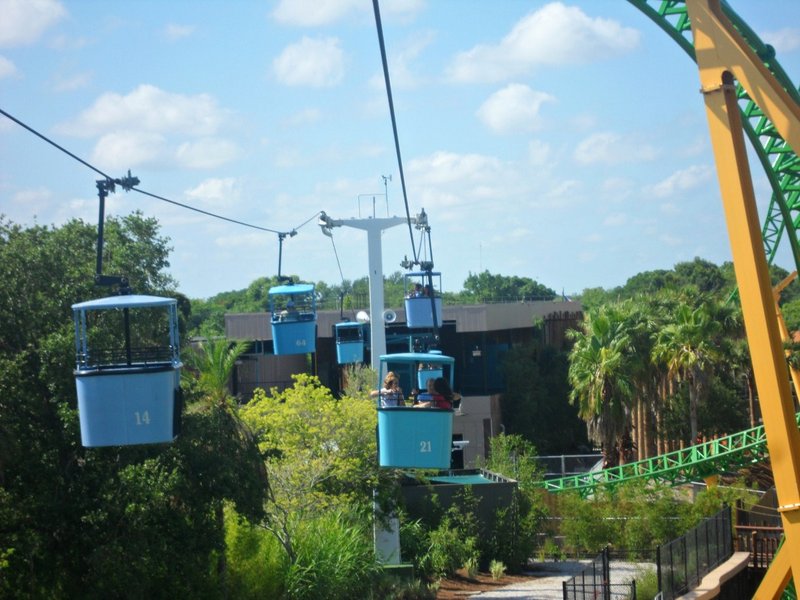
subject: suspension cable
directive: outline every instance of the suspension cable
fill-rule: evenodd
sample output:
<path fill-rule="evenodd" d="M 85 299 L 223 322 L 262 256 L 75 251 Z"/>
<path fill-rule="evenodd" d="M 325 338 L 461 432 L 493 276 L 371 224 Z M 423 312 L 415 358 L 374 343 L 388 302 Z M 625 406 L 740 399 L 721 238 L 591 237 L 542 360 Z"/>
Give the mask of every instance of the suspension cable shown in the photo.
<path fill-rule="evenodd" d="M 407 195 L 397 127 L 391 87 L 383 33 L 380 15 L 379 0 L 373 0 L 373 4 L 378 38 L 380 47 L 384 76 L 390 113 L 397 159 L 408 227 L 411 243 L 412 252 L 414 253 L 414 263 L 418 262 L 415 244 Z"/>
<path fill-rule="evenodd" d="M 135 186 L 122 186 L 127 190 L 132 190 L 144 195 L 196 212 L 218 219 L 243 226 L 272 233 L 280 234 L 281 232 L 275 229 L 260 226 L 220 215 L 146 191 Z M 122 180 L 110 176 L 106 173 L 73 153 L 1 108 L 0 113 L 28 131 L 101 176 L 107 180 L 122 185 Z M 320 214 L 318 210 L 312 217 L 293 229 L 295 231 L 314 219 Z"/>

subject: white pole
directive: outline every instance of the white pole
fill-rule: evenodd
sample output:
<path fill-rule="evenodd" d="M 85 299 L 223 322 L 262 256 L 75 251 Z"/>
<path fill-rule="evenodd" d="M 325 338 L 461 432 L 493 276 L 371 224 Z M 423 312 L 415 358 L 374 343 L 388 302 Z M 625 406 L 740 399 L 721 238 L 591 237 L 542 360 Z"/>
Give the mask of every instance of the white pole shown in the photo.
<path fill-rule="evenodd" d="M 385 325 L 383 320 L 384 300 L 384 287 L 382 263 L 382 252 L 381 235 L 383 230 L 399 225 L 409 223 L 405 217 L 374 218 L 362 219 L 336 220 L 328 218 L 324 213 L 319 223 L 325 227 L 346 226 L 366 231 L 368 236 L 368 256 L 370 303 L 371 367 L 379 372 L 380 366 L 379 359 L 381 355 L 386 354 L 386 344 Z M 416 219 L 412 218 L 410 222 L 415 223 Z"/>

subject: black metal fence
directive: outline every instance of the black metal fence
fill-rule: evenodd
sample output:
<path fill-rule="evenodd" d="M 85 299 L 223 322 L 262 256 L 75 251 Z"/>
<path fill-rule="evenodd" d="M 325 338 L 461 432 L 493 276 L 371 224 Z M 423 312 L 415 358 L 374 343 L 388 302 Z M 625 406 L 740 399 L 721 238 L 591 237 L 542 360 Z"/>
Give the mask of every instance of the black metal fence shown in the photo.
<path fill-rule="evenodd" d="M 701 579 L 733 554 L 733 541 L 731 523 L 731 507 L 725 507 L 720 512 L 704 521 L 681 537 L 657 548 L 657 568 L 659 587 L 664 600 L 671 600 L 687 592 L 698 585 Z"/>
<path fill-rule="evenodd" d="M 612 583 L 610 577 L 610 553 L 607 546 L 585 569 L 572 578 L 562 583 L 563 595 L 564 600 L 636 600 L 636 586 L 633 580 L 627 583 Z"/>

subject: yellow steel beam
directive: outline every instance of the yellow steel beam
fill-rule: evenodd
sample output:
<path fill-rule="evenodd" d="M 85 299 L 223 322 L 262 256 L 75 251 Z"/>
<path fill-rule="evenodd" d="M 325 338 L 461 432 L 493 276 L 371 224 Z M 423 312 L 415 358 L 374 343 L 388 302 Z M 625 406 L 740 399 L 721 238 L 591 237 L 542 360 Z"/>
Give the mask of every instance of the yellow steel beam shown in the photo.
<path fill-rule="evenodd" d="M 769 569 L 776 569 L 766 580 L 773 588 L 760 587 L 756 598 L 775 598 L 782 592 L 774 587 L 786 584 L 786 562 L 790 567 L 795 580 L 800 582 L 800 433 L 795 425 L 792 398 L 786 371 L 786 363 L 763 245 L 734 80 L 738 80 L 794 150 L 800 150 L 800 109 L 779 85 L 723 15 L 719 0 L 687 0 L 698 66 L 732 252 L 734 266 L 758 392 L 785 536 L 782 558 Z"/>

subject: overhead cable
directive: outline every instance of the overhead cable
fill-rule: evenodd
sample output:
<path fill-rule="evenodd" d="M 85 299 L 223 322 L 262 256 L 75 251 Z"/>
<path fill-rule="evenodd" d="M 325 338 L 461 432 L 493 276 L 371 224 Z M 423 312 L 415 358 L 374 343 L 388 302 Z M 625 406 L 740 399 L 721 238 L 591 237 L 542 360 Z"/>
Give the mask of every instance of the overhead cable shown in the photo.
<path fill-rule="evenodd" d="M 218 219 L 243 226 L 259 230 L 277 234 L 282 232 L 275 229 L 260 226 L 227 217 L 183 203 L 146 191 L 135 186 L 122 186 L 127 190 L 132 190 L 147 196 L 190 210 Z M 77 156 L 49 138 L 13 116 L 0 107 L 0 113 L 54 147 L 103 177 L 107 180 L 120 184 L 121 180 L 112 177 L 93 165 Z M 298 229 L 317 217 L 320 212 L 316 212 L 312 217 L 293 229 L 294 230 Z"/>

